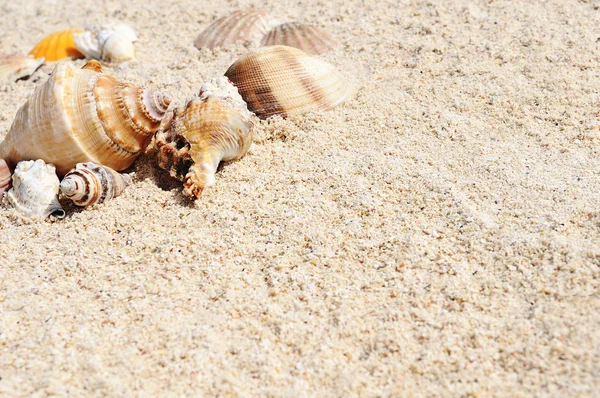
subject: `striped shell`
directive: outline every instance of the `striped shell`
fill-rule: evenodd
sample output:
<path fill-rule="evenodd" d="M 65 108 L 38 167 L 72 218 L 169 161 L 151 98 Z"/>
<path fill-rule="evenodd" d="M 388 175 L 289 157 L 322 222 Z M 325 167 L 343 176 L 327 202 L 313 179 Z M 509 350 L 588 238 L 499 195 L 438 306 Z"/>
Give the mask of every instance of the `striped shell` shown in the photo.
<path fill-rule="evenodd" d="M 241 96 L 248 105 L 248 109 L 261 117 L 267 117 L 273 115 L 297 115 L 321 109 L 330 109 L 340 104 L 350 96 L 351 89 L 347 81 L 332 65 L 313 57 L 298 49 L 286 46 L 273 46 L 261 48 L 243 56 L 230 66 L 225 74 L 238 89 Z"/>
<path fill-rule="evenodd" d="M 216 172 L 219 162 L 241 158 L 248 150 L 252 142 L 254 124 L 252 120 L 252 116 L 236 89 L 224 76 L 202 85 L 199 95 L 188 100 L 184 109 L 175 110 L 172 123 L 167 131 L 157 133 L 158 163 L 160 167 L 169 171 L 172 176 L 184 182 L 184 194 L 193 200 L 197 199 L 205 188 L 214 184 Z"/>
<path fill-rule="evenodd" d="M 13 187 L 8 191 L 7 196 L 8 202 L 20 212 L 31 218 L 45 218 L 51 215 L 57 218 L 63 218 L 65 214 L 58 201 L 57 195 L 59 190 L 59 180 L 55 172 L 55 167 L 51 164 L 47 164 L 42 160 L 18 162 L 12 177 Z"/>
<path fill-rule="evenodd" d="M 73 35 L 82 32 L 78 29 L 68 29 L 51 34 L 43 39 L 31 50 L 29 54 L 36 58 L 44 58 L 48 61 L 56 61 L 65 58 L 84 58 L 84 55 L 75 46 Z"/>
<path fill-rule="evenodd" d="M 257 40 L 263 37 L 276 23 L 271 15 L 265 11 L 261 10 L 240 10 L 221 18 L 215 21 L 211 24 L 195 39 L 194 44 L 198 49 L 207 48 L 225 47 L 233 44 L 238 41 L 253 40 Z"/>
<path fill-rule="evenodd" d="M 5 139 L 0 145 L 0 155 L 12 168 L 20 160 L 41 159 L 54 164 L 59 175 L 64 175 L 77 164 L 90 161 L 108 166 L 116 170 L 122 170 L 130 166 L 136 158 L 146 147 L 153 135 L 158 129 L 169 104 L 170 100 L 158 93 L 126 83 L 122 83 L 113 77 L 98 72 L 100 67 L 97 61 L 90 61 L 81 69 L 64 60 L 57 65 L 47 81 L 39 86 L 19 110 Z"/>
<path fill-rule="evenodd" d="M 22 78 L 27 77 L 34 73 L 44 62 L 44 58 L 36 59 L 27 55 L 21 55 L 13 54 L 11 55 L 0 55 L 0 82 L 5 81 L 15 81 Z"/>
<path fill-rule="evenodd" d="M 10 188 L 12 180 L 11 179 L 11 174 L 12 176 L 10 169 L 7 164 L 3 159 L 0 159 L 0 198 L 1 200 L 5 192 Z"/>
<path fill-rule="evenodd" d="M 289 22 L 274 27 L 262 40 L 261 44 L 265 46 L 282 45 L 294 47 L 302 50 L 309 54 L 321 54 L 331 50 L 340 44 L 335 39 L 324 30 L 315 26 L 296 22 Z"/>
<path fill-rule="evenodd" d="M 74 41 L 77 48 L 89 59 L 101 60 L 108 63 L 116 64 L 129 61 L 135 59 L 135 52 L 133 42 L 137 41 L 137 35 L 131 27 L 121 24 L 103 24 L 105 25 L 90 26 L 83 32 L 74 35 Z"/>
<path fill-rule="evenodd" d="M 108 167 L 89 162 L 77 164 L 75 168 L 66 174 L 60 185 L 60 190 L 63 195 L 71 200 L 78 206 L 88 206 L 100 203 L 120 195 L 131 182 L 131 177 L 125 174 L 121 174 Z"/>

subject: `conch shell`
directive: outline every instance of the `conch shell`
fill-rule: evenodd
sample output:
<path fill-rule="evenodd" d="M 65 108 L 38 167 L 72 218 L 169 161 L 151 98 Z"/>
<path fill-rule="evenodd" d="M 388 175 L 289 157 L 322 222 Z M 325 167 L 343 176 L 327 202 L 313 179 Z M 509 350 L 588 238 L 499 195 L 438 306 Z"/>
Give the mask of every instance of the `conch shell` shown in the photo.
<path fill-rule="evenodd" d="M 15 81 L 25 77 L 27 77 L 34 73 L 44 62 L 44 57 L 37 59 L 27 55 L 17 55 L 19 54 L 3 55 L 0 54 L 0 82 L 5 81 Z"/>
<path fill-rule="evenodd" d="M 199 95 L 188 100 L 183 110 L 176 109 L 170 127 L 167 131 L 157 133 L 158 163 L 160 167 L 169 171 L 172 176 L 184 182 L 184 194 L 194 200 L 199 197 L 204 188 L 214 184 L 216 172 L 219 162 L 241 158 L 248 150 L 252 142 L 253 130 L 254 125 L 251 114 L 234 86 L 224 76 L 202 85 Z"/>
<path fill-rule="evenodd" d="M 10 188 L 11 184 L 11 172 L 8 166 L 4 160 L 0 158 L 0 200 L 3 197 L 5 192 Z"/>
<path fill-rule="evenodd" d="M 248 105 L 248 109 L 263 118 L 273 115 L 298 115 L 312 111 L 330 109 L 340 104 L 350 96 L 351 88 L 346 79 L 331 65 L 321 60 L 310 56 L 301 50 L 286 46 L 273 46 L 262 48 L 244 55 L 232 64 L 225 74 L 238 89 L 241 96 Z"/>
<path fill-rule="evenodd" d="M 207 48 L 225 47 L 233 44 L 238 41 L 253 40 L 259 40 L 277 23 L 270 14 L 262 10 L 254 10 L 240 10 L 218 19 L 211 24 L 195 39 L 194 44 L 198 49 Z"/>
<path fill-rule="evenodd" d="M 120 195 L 131 182 L 131 177 L 125 174 L 121 174 L 108 167 L 88 162 L 77 164 L 75 168 L 65 175 L 64 179 L 60 182 L 60 190 L 63 195 L 72 200 L 77 206 L 88 206 L 100 203 Z"/>
<path fill-rule="evenodd" d="M 5 139 L 0 145 L 0 155 L 12 168 L 20 160 L 41 159 L 54 164 L 59 175 L 64 175 L 77 164 L 90 161 L 108 166 L 118 171 L 128 168 L 146 147 L 153 135 L 158 129 L 171 100 L 158 93 L 126 83 L 120 82 L 113 77 L 97 72 L 100 68 L 97 61 L 90 61 L 80 70 L 71 63 L 64 60 L 56 66 L 48 80 L 39 86 L 19 110 Z"/>
<path fill-rule="evenodd" d="M 57 32 L 56 32 L 49 35 L 43 39 L 28 53 L 35 58 L 44 58 L 48 61 L 57 61 L 64 58 L 83 58 L 84 54 L 79 51 L 75 45 L 73 35 L 83 32 L 78 29 L 69 29 Z"/>
<path fill-rule="evenodd" d="M 8 191 L 7 196 L 8 202 L 20 212 L 31 218 L 45 218 L 51 215 L 57 218 L 64 218 L 65 213 L 58 201 L 57 195 L 59 190 L 59 180 L 55 172 L 55 167 L 51 164 L 47 164 L 42 160 L 19 162 L 13 174 L 12 179 L 13 187 Z"/>
<path fill-rule="evenodd" d="M 278 25 L 268 32 L 263 38 L 261 42 L 263 46 L 283 45 L 297 48 L 304 51 L 309 54 L 321 54 L 331 50 L 340 44 L 332 36 L 322 29 L 315 26 L 296 22 L 289 22 Z"/>
<path fill-rule="evenodd" d="M 74 35 L 75 46 L 89 59 L 102 60 L 103 62 L 117 64 L 135 59 L 135 52 L 133 44 L 137 39 L 137 36 L 132 28 L 126 25 L 120 24 L 103 24 L 105 25 L 90 26 L 83 32 Z"/>

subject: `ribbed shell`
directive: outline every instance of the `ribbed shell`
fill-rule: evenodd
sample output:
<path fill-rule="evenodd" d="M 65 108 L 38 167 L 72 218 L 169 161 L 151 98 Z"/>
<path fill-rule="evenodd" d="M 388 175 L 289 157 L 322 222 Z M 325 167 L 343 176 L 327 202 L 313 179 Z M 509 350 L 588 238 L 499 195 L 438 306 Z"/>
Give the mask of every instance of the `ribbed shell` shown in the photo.
<path fill-rule="evenodd" d="M 321 54 L 331 50 L 340 44 L 332 36 L 322 29 L 315 26 L 296 22 L 290 22 L 281 24 L 275 27 L 264 36 L 261 43 L 264 46 L 284 45 L 294 47 L 302 50 L 309 54 Z"/>
<path fill-rule="evenodd" d="M 261 10 L 240 10 L 221 18 L 211 24 L 195 39 L 194 44 L 198 49 L 207 48 L 225 47 L 233 44 L 238 41 L 259 39 L 265 35 L 276 23 L 271 15 L 265 11 Z"/>
<path fill-rule="evenodd" d="M 5 81 L 14 81 L 32 75 L 44 62 L 44 58 L 36 59 L 28 55 L 13 54 L 9 55 L 0 54 L 0 82 Z"/>
<path fill-rule="evenodd" d="M 232 85 L 223 77 L 217 84 L 222 85 L 226 84 L 230 86 L 234 97 L 217 95 L 202 90 L 211 85 L 204 85 L 200 93 L 200 97 L 195 96 L 188 102 L 183 110 L 177 109 L 174 113 L 173 120 L 168 131 L 157 134 L 158 160 L 159 166 L 169 171 L 172 176 L 184 182 L 184 194 L 194 200 L 199 197 L 204 188 L 214 184 L 217 167 L 222 160 L 240 159 L 248 150 L 252 142 L 253 128 L 252 116 Z"/>
<path fill-rule="evenodd" d="M 120 171 L 130 166 L 138 155 L 144 150 L 152 136 L 157 130 L 171 100 L 158 93 L 126 83 L 119 82 L 116 78 L 91 70 L 99 66 L 93 60 L 82 69 L 78 69 L 71 62 L 65 61 L 58 64 L 47 81 L 37 87 L 35 91 L 19 110 L 5 140 L 0 145 L 0 156 L 12 167 L 20 160 L 33 159 L 42 159 L 55 165 L 59 175 L 64 175 L 77 164 L 89 161 L 105 165 Z"/>
<path fill-rule="evenodd" d="M 120 195 L 131 182 L 131 178 L 125 174 L 121 174 L 108 167 L 89 162 L 77 164 L 75 168 L 66 174 L 60 185 L 60 190 L 63 195 L 72 200 L 77 206 L 88 206 L 101 203 Z"/>
<path fill-rule="evenodd" d="M 81 33 L 82 31 L 78 29 L 68 29 L 51 34 L 43 39 L 31 50 L 29 54 L 36 58 L 44 58 L 48 61 L 56 61 L 65 58 L 84 58 L 84 54 L 79 51 L 75 45 L 73 37 L 74 34 Z"/>
<path fill-rule="evenodd" d="M 12 180 L 11 181 L 11 176 L 12 174 L 9 167 L 3 159 L 0 159 L 0 200 L 3 197 L 5 192 L 10 188 Z"/>
<path fill-rule="evenodd" d="M 249 110 L 262 117 L 266 117 L 277 114 L 285 116 L 290 115 L 297 115 L 312 111 L 323 109 L 330 109 L 340 104 L 349 97 L 351 89 L 345 78 L 330 64 L 310 56 L 301 50 L 286 46 L 272 46 L 261 48 L 243 56 L 230 66 L 225 74 L 238 89 Z"/>
<path fill-rule="evenodd" d="M 12 183 L 13 187 L 8 191 L 7 196 L 8 202 L 20 212 L 31 218 L 45 218 L 51 215 L 57 218 L 63 218 L 65 214 L 58 201 L 57 195 L 59 190 L 59 180 L 55 172 L 55 167 L 51 164 L 47 164 L 42 160 L 18 162 L 12 177 Z"/>

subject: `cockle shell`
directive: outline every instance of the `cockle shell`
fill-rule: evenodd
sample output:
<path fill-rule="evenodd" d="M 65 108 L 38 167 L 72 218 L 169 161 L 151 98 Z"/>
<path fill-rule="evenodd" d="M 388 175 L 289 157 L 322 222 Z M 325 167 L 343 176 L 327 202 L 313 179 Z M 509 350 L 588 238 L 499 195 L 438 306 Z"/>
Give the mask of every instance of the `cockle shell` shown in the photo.
<path fill-rule="evenodd" d="M 62 218 L 66 215 L 58 200 L 57 196 L 59 189 L 59 180 L 55 171 L 55 167 L 51 164 L 46 164 L 42 159 L 19 162 L 14 171 L 12 178 L 13 187 L 8 191 L 7 196 L 8 202 L 20 212 L 31 218 L 45 218 L 51 215 L 57 218 Z"/>
<path fill-rule="evenodd" d="M 350 96 L 351 88 L 346 79 L 331 65 L 321 60 L 310 56 L 301 50 L 286 46 L 273 46 L 262 48 L 244 55 L 231 65 L 225 74 L 238 89 L 241 96 L 248 105 L 248 109 L 261 117 L 266 117 L 277 114 L 285 116 L 290 115 L 297 115 L 312 111 L 324 109 L 330 109 L 340 104 Z"/>
<path fill-rule="evenodd" d="M 291 22 L 278 25 L 268 32 L 262 39 L 261 44 L 265 46 L 282 45 L 294 47 L 302 50 L 309 54 L 321 54 L 331 50 L 340 44 L 334 38 L 322 29 L 315 26 L 296 22 Z"/>
<path fill-rule="evenodd" d="M 133 43 L 137 40 L 137 36 L 132 28 L 126 25 L 120 24 L 105 24 L 88 27 L 84 32 L 74 35 L 74 41 L 77 48 L 88 58 L 116 64 L 132 60 L 135 58 L 135 53 Z"/>
<path fill-rule="evenodd" d="M 214 184 L 216 172 L 219 162 L 241 158 L 248 150 L 252 142 L 253 130 L 254 125 L 251 114 L 234 86 L 224 76 L 202 85 L 199 95 L 188 100 L 183 110 L 176 109 L 170 127 L 167 131 L 157 133 L 158 161 L 159 166 L 169 171 L 172 176 L 184 182 L 184 194 L 194 200 L 199 197 L 204 188 Z"/>
<path fill-rule="evenodd" d="M 80 29 L 67 29 L 49 35 L 43 39 L 31 50 L 29 54 L 36 58 L 44 58 L 48 61 L 56 61 L 65 58 L 83 58 L 84 54 L 79 51 L 75 45 L 73 35 L 82 32 Z"/>
<path fill-rule="evenodd" d="M 11 173 L 10 169 L 6 163 L 3 159 L 0 159 L 0 200 L 3 197 L 5 192 L 10 188 L 11 184 Z"/>
<path fill-rule="evenodd" d="M 27 55 L 22 55 L 16 54 L 6 55 L 0 54 L 0 82 L 5 81 L 15 81 L 25 77 L 27 77 L 34 73 L 44 62 L 44 58 L 37 59 Z"/>
<path fill-rule="evenodd" d="M 119 171 L 127 168 L 146 147 L 153 135 L 158 129 L 171 100 L 158 93 L 126 83 L 122 83 L 113 77 L 97 72 L 99 65 L 97 61 L 91 61 L 80 70 L 70 62 L 62 61 L 56 66 L 48 80 L 39 86 L 19 110 L 5 139 L 0 145 L 0 155 L 12 168 L 19 160 L 42 159 L 56 166 L 58 174 L 62 176 L 77 164 L 90 161 L 108 166 Z"/>
<path fill-rule="evenodd" d="M 131 182 L 131 177 L 125 174 L 121 174 L 108 167 L 88 162 L 77 164 L 75 168 L 65 175 L 64 179 L 60 182 L 60 190 L 63 195 L 72 200 L 77 206 L 87 206 L 100 203 L 120 195 Z"/>
<path fill-rule="evenodd" d="M 219 19 L 210 24 L 195 40 L 194 44 L 198 49 L 207 48 L 225 47 L 233 44 L 238 41 L 253 40 L 258 40 L 264 36 L 277 23 L 270 14 L 262 10 L 250 9 L 252 10 L 240 10 Z"/>

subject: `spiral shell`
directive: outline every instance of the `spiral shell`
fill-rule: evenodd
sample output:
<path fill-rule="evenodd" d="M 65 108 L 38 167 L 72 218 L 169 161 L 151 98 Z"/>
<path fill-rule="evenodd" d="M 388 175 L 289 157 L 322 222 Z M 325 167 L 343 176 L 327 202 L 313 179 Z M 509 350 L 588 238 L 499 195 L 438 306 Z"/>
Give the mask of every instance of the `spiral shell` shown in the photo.
<path fill-rule="evenodd" d="M 167 131 L 157 133 L 158 163 L 160 167 L 169 171 L 172 176 L 184 182 L 184 194 L 194 200 L 199 197 L 204 188 L 214 184 L 216 172 L 219 162 L 241 158 L 248 150 L 252 142 L 253 130 L 254 125 L 251 114 L 234 86 L 224 76 L 202 85 L 199 95 L 189 99 L 183 110 L 175 110 L 172 123 Z"/>
<path fill-rule="evenodd" d="M 3 197 L 5 192 L 10 188 L 11 184 L 11 173 L 10 169 L 6 163 L 3 159 L 0 159 L 0 200 Z"/>
<path fill-rule="evenodd" d="M 74 35 L 75 46 L 89 59 L 101 60 L 107 63 L 111 63 L 116 64 L 132 60 L 136 57 L 133 42 L 137 41 L 137 36 L 132 28 L 126 25 L 120 24 L 104 24 L 89 27 L 83 32 Z"/>
<path fill-rule="evenodd" d="M 309 54 L 321 54 L 331 50 L 340 44 L 332 36 L 322 29 L 315 26 L 296 22 L 290 22 L 281 24 L 275 27 L 265 35 L 260 43 L 264 46 L 282 45 L 294 47 L 304 51 Z"/>
<path fill-rule="evenodd" d="M 225 74 L 238 89 L 240 94 L 247 104 L 249 110 L 261 117 L 266 117 L 277 114 L 285 116 L 290 115 L 297 115 L 312 111 L 324 109 L 330 109 L 340 104 L 350 96 L 351 88 L 344 77 L 330 64 L 313 57 L 298 49 L 286 46 L 272 46 L 261 48 L 243 56 L 230 66 Z"/>
<path fill-rule="evenodd" d="M 82 32 L 80 29 L 69 29 L 53 33 L 43 39 L 28 53 L 35 58 L 44 58 L 48 61 L 57 61 L 64 58 L 83 58 L 84 54 L 79 51 L 75 45 L 73 35 Z"/>
<path fill-rule="evenodd" d="M 27 77 L 34 73 L 44 62 L 44 58 L 36 59 L 30 56 L 17 54 L 5 55 L 0 54 L 0 82 L 5 81 L 15 81 L 25 77 Z"/>
<path fill-rule="evenodd" d="M 78 69 L 71 62 L 63 61 L 56 66 L 48 80 L 39 86 L 19 110 L 5 139 L 0 146 L 0 156 L 11 166 L 23 159 L 42 159 L 55 165 L 58 173 L 61 177 L 77 164 L 89 161 L 108 166 L 118 171 L 127 168 L 146 147 L 152 136 L 158 129 L 171 100 L 158 93 L 126 83 L 119 82 L 116 78 L 95 71 L 99 68 L 97 61 L 91 61 L 82 69 Z"/>
<path fill-rule="evenodd" d="M 12 178 L 13 187 L 8 191 L 7 196 L 8 202 L 20 212 L 31 218 L 45 218 L 51 215 L 57 218 L 63 218 L 65 213 L 58 201 L 57 195 L 59 190 L 59 180 L 55 172 L 55 167 L 51 164 L 47 164 L 42 160 L 19 162 L 14 171 Z"/>
<path fill-rule="evenodd" d="M 131 177 L 125 174 L 121 174 L 108 167 L 88 162 L 77 164 L 75 168 L 65 175 L 64 179 L 60 182 L 60 190 L 63 195 L 72 200 L 77 206 L 88 206 L 101 203 L 120 195 L 131 182 Z"/>
<path fill-rule="evenodd" d="M 221 18 L 215 21 L 211 24 L 195 39 L 194 44 L 198 49 L 207 48 L 225 47 L 233 44 L 238 41 L 251 40 L 257 40 L 261 38 L 277 23 L 270 14 L 262 10 L 240 10 Z"/>

